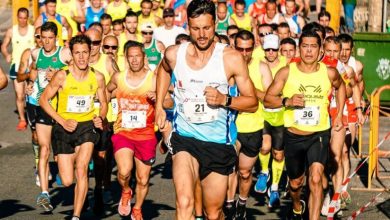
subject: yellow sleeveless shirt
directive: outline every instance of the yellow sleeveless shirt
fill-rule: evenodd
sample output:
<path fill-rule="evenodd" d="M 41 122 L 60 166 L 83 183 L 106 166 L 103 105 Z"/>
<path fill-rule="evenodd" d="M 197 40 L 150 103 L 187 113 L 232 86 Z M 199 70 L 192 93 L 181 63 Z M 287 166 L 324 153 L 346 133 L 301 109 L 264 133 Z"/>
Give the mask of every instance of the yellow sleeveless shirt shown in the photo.
<path fill-rule="evenodd" d="M 290 66 L 288 78 L 282 92 L 284 97 L 290 98 L 295 94 L 304 94 L 305 104 L 305 108 L 286 108 L 284 114 L 284 123 L 285 127 L 293 127 L 302 131 L 315 132 L 326 130 L 330 128 L 328 109 L 329 102 L 328 95 L 332 87 L 331 83 L 328 76 L 326 64 L 319 63 L 320 67 L 318 71 L 313 73 L 302 73 L 297 67 L 297 63 L 291 63 Z"/>
<path fill-rule="evenodd" d="M 112 21 L 119 19 L 123 19 L 126 15 L 127 11 L 127 7 L 126 3 L 122 1 L 121 5 L 117 7 L 114 6 L 114 2 L 112 2 L 107 5 L 106 12 L 108 14 L 112 17 Z"/>
<path fill-rule="evenodd" d="M 65 17 L 67 21 L 72 29 L 72 37 L 77 35 L 78 30 L 76 21 L 72 19 L 72 13 L 77 16 L 77 8 L 76 4 L 77 4 L 75 0 L 71 0 L 65 3 L 64 3 L 60 0 L 57 1 L 56 9 L 56 13 L 57 13 Z M 68 36 L 66 32 L 65 34 L 63 30 L 64 35 L 63 38 L 63 39 L 67 40 Z"/>
<path fill-rule="evenodd" d="M 233 14 L 231 17 L 235 22 L 239 28 L 250 31 L 252 31 L 251 19 L 251 15 L 250 17 L 246 12 L 244 15 L 244 19 L 239 19 L 236 14 Z"/>

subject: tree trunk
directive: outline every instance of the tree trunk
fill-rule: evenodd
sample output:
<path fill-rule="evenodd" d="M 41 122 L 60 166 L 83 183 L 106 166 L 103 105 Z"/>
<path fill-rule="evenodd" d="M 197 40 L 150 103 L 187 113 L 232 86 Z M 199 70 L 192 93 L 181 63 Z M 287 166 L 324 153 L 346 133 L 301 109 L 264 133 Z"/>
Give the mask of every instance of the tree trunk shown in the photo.
<path fill-rule="evenodd" d="M 326 0 L 326 11 L 327 11 L 331 14 L 331 18 L 329 26 L 334 29 L 337 35 L 338 34 L 340 29 L 340 20 L 341 14 L 340 16 L 341 4 L 341 0 Z"/>
<path fill-rule="evenodd" d="M 383 4 L 383 0 L 370 0 L 369 2 L 369 6 L 368 27 L 368 31 L 371 32 L 382 32 L 382 24 Z"/>

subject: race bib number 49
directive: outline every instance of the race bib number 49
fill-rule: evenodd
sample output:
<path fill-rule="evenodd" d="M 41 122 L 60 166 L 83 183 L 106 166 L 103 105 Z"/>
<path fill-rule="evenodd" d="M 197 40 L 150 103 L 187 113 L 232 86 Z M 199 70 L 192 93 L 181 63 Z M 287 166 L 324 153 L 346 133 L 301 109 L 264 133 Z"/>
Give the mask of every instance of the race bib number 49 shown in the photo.
<path fill-rule="evenodd" d="M 70 95 L 72 96 L 68 96 L 67 108 L 66 111 L 70 113 L 82 113 L 89 112 L 91 109 L 91 104 L 93 100 L 93 97 L 91 96 L 73 95 L 74 96 Z"/>
<path fill-rule="evenodd" d="M 122 127 L 131 129 L 134 128 L 145 128 L 146 126 L 146 111 L 137 111 L 123 110 L 122 113 Z"/>
<path fill-rule="evenodd" d="M 186 120 L 192 123 L 204 123 L 213 121 L 217 119 L 218 113 L 218 109 L 216 108 L 210 108 L 204 98 L 200 99 L 198 99 L 192 98 L 194 99 L 189 99 L 189 101 L 184 103 L 183 108 L 184 106 L 184 113 Z"/>
<path fill-rule="evenodd" d="M 319 124 L 320 116 L 320 107 L 318 106 L 308 106 L 301 109 L 295 109 L 294 112 L 294 118 L 295 124 L 300 125 L 307 125 L 314 126 Z"/>

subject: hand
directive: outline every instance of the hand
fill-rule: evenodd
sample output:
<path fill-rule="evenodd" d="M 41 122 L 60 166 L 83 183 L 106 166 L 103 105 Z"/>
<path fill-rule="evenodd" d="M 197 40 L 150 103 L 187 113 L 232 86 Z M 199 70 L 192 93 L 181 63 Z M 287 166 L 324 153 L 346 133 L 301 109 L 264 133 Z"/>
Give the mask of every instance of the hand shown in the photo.
<path fill-rule="evenodd" d="M 304 95 L 305 94 L 294 94 L 291 98 L 287 99 L 286 104 L 287 107 L 303 107 L 305 106 Z"/>
<path fill-rule="evenodd" d="M 66 131 L 70 132 L 74 132 L 76 130 L 78 122 L 76 120 L 72 119 L 67 119 L 62 125 L 62 126 Z"/>
<path fill-rule="evenodd" d="M 25 88 L 25 93 L 26 95 L 30 95 L 34 92 L 34 88 L 33 87 L 34 83 L 28 83 Z"/>
<path fill-rule="evenodd" d="M 356 112 L 357 110 L 358 124 L 363 125 L 365 121 L 365 119 L 361 109 L 357 109 Z"/>
<path fill-rule="evenodd" d="M 156 108 L 155 111 L 155 123 L 158 127 L 161 132 L 164 132 L 168 130 L 169 128 L 169 123 L 167 119 L 166 121 L 166 112 L 161 108 Z"/>
<path fill-rule="evenodd" d="M 334 121 L 333 127 L 335 131 L 339 131 L 343 128 L 342 119 L 340 116 L 337 116 Z"/>
<path fill-rule="evenodd" d="M 94 124 L 94 127 L 98 128 L 102 130 L 103 130 L 103 122 L 102 117 L 94 115 L 93 120 L 92 120 Z"/>
<path fill-rule="evenodd" d="M 206 99 L 207 104 L 213 106 L 224 106 L 226 102 L 226 95 L 225 95 L 221 93 L 215 88 L 210 86 L 206 86 L 206 87 L 204 91 L 204 95 Z"/>
<path fill-rule="evenodd" d="M 11 54 L 9 54 L 4 58 L 6 58 L 6 62 L 9 63 L 11 63 L 12 58 Z"/>
<path fill-rule="evenodd" d="M 156 92 L 154 91 L 148 91 L 147 94 L 148 98 L 154 102 L 156 101 Z"/>

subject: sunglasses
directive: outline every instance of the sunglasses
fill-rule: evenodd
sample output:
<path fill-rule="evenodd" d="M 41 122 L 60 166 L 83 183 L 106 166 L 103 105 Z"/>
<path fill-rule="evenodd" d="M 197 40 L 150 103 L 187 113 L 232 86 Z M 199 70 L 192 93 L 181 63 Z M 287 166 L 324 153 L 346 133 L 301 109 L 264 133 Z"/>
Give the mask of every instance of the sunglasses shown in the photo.
<path fill-rule="evenodd" d="M 100 46 L 101 42 L 101 40 L 97 40 L 99 41 L 91 41 L 91 44 L 94 46 Z"/>
<path fill-rule="evenodd" d="M 235 46 L 235 49 L 240 52 L 245 52 L 243 51 L 248 52 L 252 52 L 254 49 L 254 47 L 244 48 L 240 48 L 242 47 Z"/>
<path fill-rule="evenodd" d="M 141 33 L 144 35 L 153 35 L 153 32 L 148 32 L 142 31 Z"/>
<path fill-rule="evenodd" d="M 261 37 L 265 37 L 267 35 L 272 34 L 268 32 L 264 32 L 266 33 L 259 33 L 260 38 Z"/>
<path fill-rule="evenodd" d="M 103 48 L 107 50 L 111 48 L 113 50 L 117 50 L 118 46 L 116 45 L 103 45 Z"/>
<path fill-rule="evenodd" d="M 264 50 L 266 52 L 270 52 L 272 49 L 273 52 L 277 52 L 280 50 L 278 49 L 269 48 Z"/>
<path fill-rule="evenodd" d="M 38 34 L 34 35 L 35 38 L 40 39 L 42 37 Z"/>

